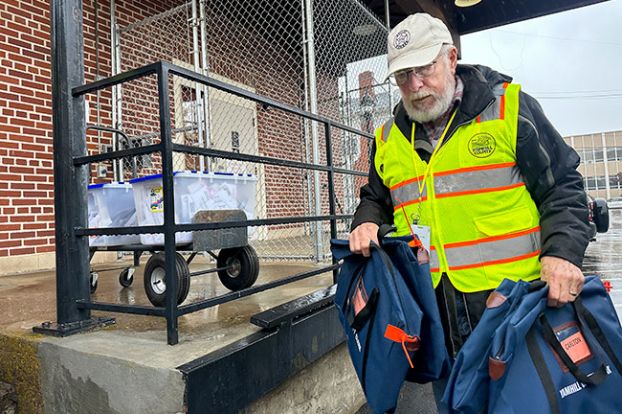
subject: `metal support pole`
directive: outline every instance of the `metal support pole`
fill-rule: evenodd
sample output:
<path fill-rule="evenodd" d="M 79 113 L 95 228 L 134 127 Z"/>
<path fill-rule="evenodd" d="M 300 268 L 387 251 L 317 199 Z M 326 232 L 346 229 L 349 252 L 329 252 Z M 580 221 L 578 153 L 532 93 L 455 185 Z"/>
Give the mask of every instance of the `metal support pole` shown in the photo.
<path fill-rule="evenodd" d="M 308 92 L 309 96 L 310 111 L 314 114 L 318 114 L 317 101 L 315 54 L 312 0 L 305 0 L 306 30 L 306 45 L 308 64 L 308 84 L 309 88 Z M 320 261 L 324 259 L 323 248 L 322 222 L 315 222 L 315 228 L 316 250 L 316 261 Z M 317 124 L 313 121 L 311 127 L 312 142 L 313 148 L 312 155 L 314 164 L 318 165 L 320 157 L 319 150 L 319 142 Z M 315 212 L 315 215 L 321 215 L 321 199 L 320 176 L 318 171 L 314 171 Z"/>
<path fill-rule="evenodd" d="M 87 237 L 77 237 L 74 229 L 88 227 L 87 206 L 88 165 L 75 166 L 72 158 L 87 155 L 85 109 L 84 96 L 72 96 L 72 89 L 84 83 L 83 19 L 82 0 L 57 0 L 51 4 L 52 78 L 53 132 L 54 156 L 56 269 L 57 325 L 46 323 L 33 329 L 37 332 L 63 336 L 100 325 L 99 320 L 90 319 L 90 310 L 78 308 L 77 300 L 89 300 L 90 293 L 89 278 L 89 265 L 90 255 Z"/>
<path fill-rule="evenodd" d="M 309 90 L 308 74 L 307 63 L 308 65 L 306 45 L 306 23 L 305 0 L 301 0 L 300 4 L 301 8 L 302 47 L 303 57 L 303 83 L 305 88 L 304 101 L 304 111 L 310 111 L 309 104 L 309 95 L 305 92 Z M 311 163 L 311 151 L 309 145 L 310 130 L 309 132 L 310 123 L 307 119 L 301 118 L 301 124 L 303 136 L 303 140 L 305 155 L 305 163 Z M 313 203 L 313 198 L 312 183 L 308 169 L 305 173 L 305 181 L 307 192 L 307 206 L 310 212 Z M 305 222 L 305 235 L 308 229 L 310 235 L 315 231 L 311 229 L 314 224 L 309 224 L 309 227 Z"/>
<path fill-rule="evenodd" d="M 121 72 L 121 58 L 120 33 L 116 18 L 116 0 L 111 0 L 110 8 L 111 18 L 111 68 L 113 77 Z M 112 127 L 122 131 L 122 88 L 120 84 L 112 87 Z M 115 180 L 120 181 L 124 180 L 123 167 L 123 159 L 113 161 L 113 175 Z M 112 139 L 112 151 L 120 150 L 117 147 L 117 139 Z"/>
<path fill-rule="evenodd" d="M 75 299 L 89 299 L 89 258 L 88 239 L 84 237 L 77 238 L 74 234 L 74 227 L 88 227 L 87 208 L 88 165 L 75 167 L 71 161 L 73 157 L 87 154 L 86 143 L 86 130 L 84 96 L 73 97 L 71 91 L 73 87 L 82 85 L 84 81 L 82 16 L 82 0 L 67 0 L 52 2 L 52 74 L 55 192 L 57 313 L 59 324 L 88 319 L 90 315 L 88 311 L 78 309 Z"/>
<path fill-rule="evenodd" d="M 606 199 L 611 199 L 610 179 L 609 175 L 608 160 L 607 146 L 606 142 L 605 133 L 601 133 L 601 138 L 603 157 L 604 170 L 605 178 Z"/>
<path fill-rule="evenodd" d="M 385 20 L 387 31 L 387 36 L 391 29 L 390 22 L 390 11 L 389 0 L 385 0 L 384 4 L 385 10 Z M 388 93 L 389 110 L 391 115 L 392 115 L 393 111 L 393 100 L 391 88 L 391 84 L 388 78 L 387 78 L 386 82 Z"/>
<path fill-rule="evenodd" d="M 344 131 L 344 139 L 343 146 L 344 150 L 345 168 L 349 170 L 352 169 L 354 152 L 355 140 L 359 138 L 355 135 Z M 342 119 L 350 126 L 352 126 L 351 113 L 349 97 L 349 87 L 348 85 L 349 79 L 348 75 L 349 71 L 346 65 L 344 76 L 345 89 L 342 101 L 341 109 L 343 107 Z M 344 196 L 345 202 L 344 213 L 349 212 L 354 203 L 355 196 L 354 195 L 354 176 L 347 174 L 344 178 Z"/>
<path fill-rule="evenodd" d="M 590 137 L 591 150 L 592 156 L 591 160 L 592 160 L 591 164 L 592 168 L 592 176 L 594 180 L 594 184 L 596 192 L 596 196 L 600 196 L 599 192 L 598 179 L 598 173 L 596 164 L 596 160 L 595 139 L 594 134 L 591 134 Z"/>
<path fill-rule="evenodd" d="M 201 57 L 199 49 L 199 33 L 198 28 L 199 20 L 197 6 L 197 0 L 192 0 L 191 4 L 192 14 L 191 24 L 192 28 L 193 48 L 193 63 L 194 71 L 201 74 Z M 204 142 L 204 127 L 205 123 L 202 105 L 202 99 L 204 87 L 201 83 L 195 81 L 195 98 L 194 102 L 195 114 L 197 124 L 198 144 L 201 147 L 205 147 Z M 204 157 L 200 157 L 199 164 L 199 170 L 204 172 L 205 166 Z"/>
<path fill-rule="evenodd" d="M 336 208 L 335 204 L 336 196 L 335 198 L 334 177 L 332 147 L 332 139 L 331 132 L 332 126 L 330 122 L 325 123 L 325 133 L 326 159 L 327 165 L 330 169 L 327 174 L 328 183 L 329 213 L 332 217 L 335 215 Z M 330 221 L 330 229 L 331 239 L 337 239 L 337 220 L 333 218 Z M 337 283 L 338 271 L 336 267 L 333 271 L 333 282 Z M 337 261 L 333 255 L 332 259 L 332 263 L 336 265 Z"/>
<path fill-rule="evenodd" d="M 207 4 L 206 0 L 200 0 L 199 5 L 200 35 L 200 52 L 202 75 L 209 76 L 209 64 L 207 52 L 207 35 L 206 10 Z M 209 96 L 209 88 L 203 84 L 202 95 L 201 93 L 203 115 L 202 119 L 204 124 L 203 127 L 204 134 L 203 141 L 204 148 L 210 148 L 212 144 L 211 139 L 211 118 Z M 202 167 L 203 167 L 211 171 L 210 159 L 206 157 L 202 157 Z"/>
<path fill-rule="evenodd" d="M 176 270 L 175 227 L 173 169 L 173 162 L 171 128 L 170 109 L 169 72 L 167 67 L 159 66 L 157 75 L 158 81 L 161 147 L 164 213 L 165 276 L 166 294 L 165 314 L 167 322 L 167 341 L 170 346 L 178 343 L 178 321 L 177 292 L 178 288 Z"/>

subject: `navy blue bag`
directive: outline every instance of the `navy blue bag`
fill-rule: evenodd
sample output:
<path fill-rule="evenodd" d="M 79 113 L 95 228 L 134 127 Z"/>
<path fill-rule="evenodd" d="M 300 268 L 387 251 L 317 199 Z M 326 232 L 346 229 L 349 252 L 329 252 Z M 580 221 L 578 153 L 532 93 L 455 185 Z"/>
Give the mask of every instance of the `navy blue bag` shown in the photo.
<path fill-rule="evenodd" d="M 619 412 L 622 405 L 622 365 L 619 360 L 622 355 L 622 329 L 611 300 L 599 278 L 591 276 L 586 278 L 583 291 L 576 301 L 561 308 L 547 307 L 548 288 L 542 281 L 533 283 L 504 281 L 489 300 L 497 305 L 486 309 L 482 319 L 461 351 L 453 371 L 444 397 L 454 412 L 467 413 L 487 412 L 498 414 L 531 413 L 576 414 L 588 412 L 602 413 Z"/>
<path fill-rule="evenodd" d="M 407 377 L 408 381 L 422 384 L 434 381 L 446 376 L 451 367 L 450 360 L 445 344 L 445 339 L 437 302 L 431 277 L 429 263 L 418 264 L 415 254 L 407 242 L 411 239 L 411 236 L 398 238 L 385 238 L 382 242 L 383 249 L 391 259 L 398 272 L 403 276 L 412 296 L 423 312 L 423 318 L 421 322 L 421 344 L 414 356 L 413 363 L 414 367 L 409 370 Z"/>
<path fill-rule="evenodd" d="M 622 329 L 613 304 L 599 277 L 586 277 L 584 288 L 575 302 L 558 309 L 546 306 L 548 287 L 541 288 L 526 295 L 506 326 L 495 335 L 490 357 L 490 371 L 491 377 L 489 407 L 489 412 L 500 413 L 550 412 L 554 414 L 607 413 L 620 412 L 622 405 Z"/>
<path fill-rule="evenodd" d="M 350 356 L 370 406 L 374 413 L 390 412 L 395 409 L 401 386 L 411 370 L 416 379 L 436 379 L 442 375 L 448 363 L 439 316 L 428 267 L 418 265 L 414 254 L 404 239 L 384 238 L 382 242 L 383 249 L 372 243 L 371 257 L 367 258 L 350 252 L 348 242 L 344 240 L 331 240 L 331 249 L 336 260 L 344 260 L 340 270 L 335 301 L 341 321 L 347 336 Z"/>
<path fill-rule="evenodd" d="M 486 407 L 489 390 L 488 356 L 491 351 L 494 334 L 498 327 L 507 322 L 506 316 L 513 311 L 522 298 L 527 292 L 529 284 L 524 282 L 517 283 L 506 278 L 501 284 L 489 297 L 486 303 L 486 310 L 483 314 L 476 328 L 460 350 L 453 365 L 443 397 L 443 400 L 453 412 L 468 414 L 479 414 Z"/>

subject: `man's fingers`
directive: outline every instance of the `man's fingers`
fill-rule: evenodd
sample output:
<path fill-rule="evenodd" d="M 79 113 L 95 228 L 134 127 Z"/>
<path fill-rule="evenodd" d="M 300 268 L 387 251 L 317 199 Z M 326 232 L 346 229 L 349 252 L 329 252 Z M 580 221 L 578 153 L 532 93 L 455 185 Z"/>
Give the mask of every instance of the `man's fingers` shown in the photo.
<path fill-rule="evenodd" d="M 349 246 L 351 251 L 356 254 L 362 254 L 368 258 L 370 255 L 370 244 L 372 240 L 378 245 L 377 230 L 378 232 L 378 225 L 371 223 L 363 223 L 354 229 L 349 236 Z"/>
<path fill-rule="evenodd" d="M 367 246 L 363 246 L 361 249 L 363 256 L 368 257 L 370 256 L 370 244 L 367 244 Z"/>
<path fill-rule="evenodd" d="M 541 279 L 547 282 L 549 286 L 548 303 L 549 306 L 560 307 L 575 300 L 583 288 L 584 278 L 580 268 L 564 259 L 544 256 L 541 260 L 542 267 L 541 272 Z"/>
<path fill-rule="evenodd" d="M 561 298 L 560 297 L 560 285 L 556 283 L 550 283 L 549 281 L 549 288 L 547 304 L 551 307 L 556 307 L 560 306 L 559 303 Z"/>

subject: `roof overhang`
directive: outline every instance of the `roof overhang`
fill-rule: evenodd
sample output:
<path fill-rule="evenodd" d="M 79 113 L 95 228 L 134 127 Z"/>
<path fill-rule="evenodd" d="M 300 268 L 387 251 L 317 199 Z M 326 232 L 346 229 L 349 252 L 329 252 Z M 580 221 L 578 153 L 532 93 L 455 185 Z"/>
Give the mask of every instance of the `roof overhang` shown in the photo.
<path fill-rule="evenodd" d="M 442 19 L 452 28 L 457 35 L 462 35 L 492 28 L 533 18 L 569 10 L 602 2 L 608 0 L 516 0 L 512 1 L 484 0 L 474 6 L 462 8 L 455 5 L 453 0 L 389 0 L 389 5 L 391 28 L 396 25 L 409 15 L 418 12 L 426 12 Z M 362 0 L 374 13 L 385 18 L 385 0 Z"/>

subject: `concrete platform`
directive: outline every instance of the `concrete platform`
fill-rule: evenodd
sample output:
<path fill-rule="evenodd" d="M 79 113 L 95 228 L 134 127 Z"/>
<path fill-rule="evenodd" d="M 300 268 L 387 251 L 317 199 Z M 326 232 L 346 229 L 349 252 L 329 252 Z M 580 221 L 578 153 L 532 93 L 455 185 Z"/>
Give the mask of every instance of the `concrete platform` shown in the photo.
<path fill-rule="evenodd" d="M 266 336 L 259 327 L 248 323 L 251 316 L 332 284 L 332 273 L 327 273 L 181 317 L 179 321 L 181 342 L 175 346 L 166 345 L 165 320 L 161 318 L 118 314 L 105 314 L 117 318 L 117 324 L 104 329 L 63 338 L 46 337 L 32 333 L 32 327 L 48 320 L 55 321 L 55 285 L 53 272 L 0 277 L 0 381 L 12 385 L 19 413 L 154 413 L 211 412 L 208 407 L 189 406 L 188 386 L 193 369 L 218 360 L 228 362 L 218 354 L 251 339 Z M 272 391 L 258 400 L 245 405 L 244 412 L 256 413 L 343 413 L 354 412 L 365 402 L 345 349 L 341 344 L 315 361 L 314 356 L 302 355 L 296 363 L 299 372 L 280 385 L 272 384 Z M 149 305 L 142 286 L 142 266 L 137 269 L 133 287 L 123 289 L 118 282 L 118 273 L 128 262 L 96 266 L 100 276 L 98 289 L 92 299 L 99 301 Z M 262 264 L 257 285 L 315 268 L 311 263 L 286 263 Z M 212 274 L 193 278 L 187 303 L 228 292 Z M 248 400 L 254 389 L 240 390 L 217 381 L 212 389 L 206 388 L 204 393 L 221 393 L 222 398 L 232 398 L 232 390 Z M 227 369 L 240 377 L 236 382 L 244 383 L 245 366 L 232 366 Z M 205 258 L 196 258 L 191 267 L 191 271 L 203 270 L 208 264 Z M 264 356 L 257 355 L 245 361 L 251 367 Z M 209 401 L 200 395 L 192 401 Z M 229 410 L 220 408 L 217 412 L 234 412 Z M 93 316 L 105 316 L 94 311 Z"/>

